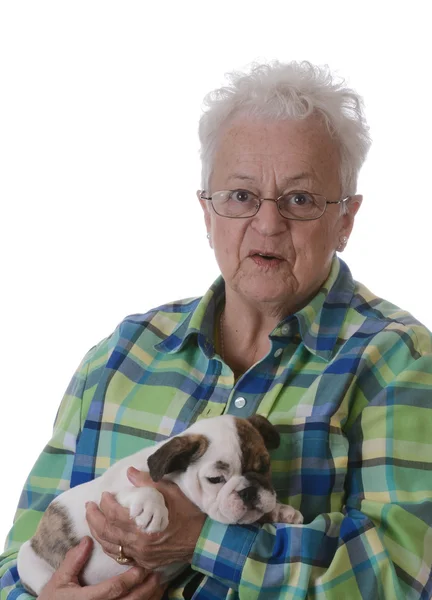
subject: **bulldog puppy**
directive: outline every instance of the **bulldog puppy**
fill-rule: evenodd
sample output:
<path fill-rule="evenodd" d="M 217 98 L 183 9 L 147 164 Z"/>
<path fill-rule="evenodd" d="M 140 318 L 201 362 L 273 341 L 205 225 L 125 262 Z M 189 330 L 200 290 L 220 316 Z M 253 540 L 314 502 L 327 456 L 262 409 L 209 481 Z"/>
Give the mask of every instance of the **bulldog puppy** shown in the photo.
<path fill-rule="evenodd" d="M 176 483 L 187 497 L 212 519 L 227 524 L 247 524 L 256 522 L 264 516 L 265 520 L 274 522 L 303 523 L 303 516 L 294 508 L 276 503 L 276 495 L 271 483 L 269 450 L 277 448 L 280 441 L 278 432 L 268 420 L 258 415 L 245 419 L 225 415 L 198 421 L 181 434 L 138 452 L 117 462 L 98 478 L 65 491 L 51 502 L 41 520 L 35 535 L 21 546 L 18 556 L 18 570 L 22 583 L 30 592 L 37 596 L 63 560 L 68 550 L 78 544 L 82 537 L 91 536 L 85 516 L 85 503 L 90 500 L 99 503 L 104 490 L 113 494 L 121 505 L 129 509 L 130 515 L 144 532 L 150 533 L 163 531 L 167 527 L 169 515 L 162 494 L 153 487 L 134 487 L 127 478 L 127 469 L 132 466 L 139 470 L 148 472 L 155 483 L 164 477 Z M 96 584 L 128 569 L 131 565 L 121 565 L 104 553 L 100 545 L 95 543 L 92 555 L 82 572 L 82 584 L 87 585 Z M 175 564 L 161 570 L 165 581 L 177 575 L 186 565 Z"/>

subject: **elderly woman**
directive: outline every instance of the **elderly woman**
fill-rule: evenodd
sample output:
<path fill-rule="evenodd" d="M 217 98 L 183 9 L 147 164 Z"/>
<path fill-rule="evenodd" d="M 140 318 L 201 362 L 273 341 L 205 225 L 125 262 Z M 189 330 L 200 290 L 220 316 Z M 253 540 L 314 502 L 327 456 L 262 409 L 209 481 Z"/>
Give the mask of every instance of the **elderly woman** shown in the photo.
<path fill-rule="evenodd" d="M 353 279 L 347 266 L 335 255 L 346 247 L 362 197 L 356 194 L 357 175 L 370 145 L 359 97 L 324 70 L 303 62 L 255 66 L 249 74 L 233 74 L 229 85 L 209 95 L 200 126 L 203 168 L 202 189 L 198 194 L 210 243 L 222 274 L 202 298 L 173 303 L 125 319 L 113 334 L 86 354 L 61 404 L 52 438 L 27 480 L 1 569 L 1 600 L 29 597 L 20 586 L 14 562 L 19 544 L 33 535 L 40 516 L 53 497 L 67 487 L 92 479 L 117 459 L 187 428 L 193 421 L 226 413 L 244 417 L 256 413 L 266 416 L 281 432 L 281 446 L 272 453 L 273 482 L 279 498 L 304 513 L 305 524 L 225 525 L 203 516 L 172 483 L 158 483 L 170 509 L 170 525 L 164 534 L 152 537 L 140 532 L 111 495 L 105 495 L 100 506 L 89 504 L 86 514 L 94 537 L 113 558 L 127 557 L 135 567 L 122 576 L 95 587 L 80 587 L 79 574 L 92 549 L 89 538 L 73 549 L 41 594 L 40 599 L 162 598 L 238 598 L 415 599 L 431 598 L 432 490 L 432 348 L 430 332 L 408 314 L 376 296 Z M 164 592 L 150 570 L 178 560 L 190 562 L 190 568 Z M 130 470 L 130 479 L 136 486 L 151 484 L 145 474 Z"/>

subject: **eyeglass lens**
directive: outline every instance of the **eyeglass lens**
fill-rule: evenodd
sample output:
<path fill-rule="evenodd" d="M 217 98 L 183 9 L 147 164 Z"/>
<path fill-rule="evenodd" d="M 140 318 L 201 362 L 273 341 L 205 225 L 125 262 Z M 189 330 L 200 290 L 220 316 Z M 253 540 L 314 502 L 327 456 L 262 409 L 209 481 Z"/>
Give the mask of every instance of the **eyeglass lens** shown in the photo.
<path fill-rule="evenodd" d="M 236 190 L 232 191 L 223 191 L 212 193 L 212 201 L 215 211 L 222 216 L 237 218 L 253 216 L 257 213 L 262 202 L 269 199 L 259 199 L 254 193 L 244 190 Z M 301 191 L 294 191 L 280 197 L 277 201 L 278 208 L 281 215 L 287 218 L 310 220 L 320 217 L 326 209 L 326 199 L 322 196 Z"/>

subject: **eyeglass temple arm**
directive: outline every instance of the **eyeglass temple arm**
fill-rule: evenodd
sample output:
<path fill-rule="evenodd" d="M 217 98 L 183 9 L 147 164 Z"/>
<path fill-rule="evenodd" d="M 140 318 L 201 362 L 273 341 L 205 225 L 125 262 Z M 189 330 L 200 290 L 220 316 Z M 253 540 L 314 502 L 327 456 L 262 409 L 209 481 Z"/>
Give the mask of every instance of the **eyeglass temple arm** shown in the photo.
<path fill-rule="evenodd" d="M 329 204 L 339 204 L 348 200 L 352 197 L 350 196 L 348 196 L 340 200 L 336 201 L 330 201 L 326 200 L 326 203 Z"/>

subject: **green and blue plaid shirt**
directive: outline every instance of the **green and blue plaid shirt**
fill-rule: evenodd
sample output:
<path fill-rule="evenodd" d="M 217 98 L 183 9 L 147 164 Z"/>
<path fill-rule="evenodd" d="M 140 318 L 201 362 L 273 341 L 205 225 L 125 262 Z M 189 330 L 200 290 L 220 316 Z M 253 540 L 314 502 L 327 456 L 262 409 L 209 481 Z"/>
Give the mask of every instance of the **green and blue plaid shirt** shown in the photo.
<path fill-rule="evenodd" d="M 127 317 L 109 338 L 90 350 L 76 372 L 59 409 L 53 435 L 26 482 L 5 551 L 0 560 L 0 600 L 23 600 L 30 597 L 21 587 L 15 565 L 18 546 L 32 535 L 48 503 L 63 490 L 98 476 L 116 460 L 186 429 L 193 421 L 226 413 L 244 416 L 257 412 L 269 418 L 281 433 L 281 446 L 272 453 L 272 473 L 279 500 L 300 509 L 305 518 L 305 525 L 268 524 L 261 526 L 228 526 L 207 519 L 197 544 L 192 569 L 170 589 L 169 598 L 182 598 L 185 586 L 188 597 L 203 599 L 240 598 L 249 600 L 282 599 L 372 600 L 376 599 L 425 600 L 432 598 L 432 340 L 430 332 L 407 313 L 379 298 L 354 281 L 346 265 L 335 257 L 329 278 L 309 305 L 280 323 L 270 335 L 271 348 L 268 354 L 236 381 L 231 370 L 214 351 L 214 323 L 224 297 L 224 283 L 220 278 L 203 298 L 168 304 L 144 314 Z M 234 401 L 241 396 L 245 401 L 243 408 L 237 408 Z"/>

